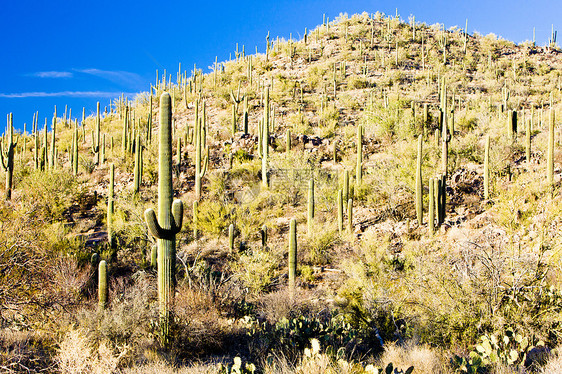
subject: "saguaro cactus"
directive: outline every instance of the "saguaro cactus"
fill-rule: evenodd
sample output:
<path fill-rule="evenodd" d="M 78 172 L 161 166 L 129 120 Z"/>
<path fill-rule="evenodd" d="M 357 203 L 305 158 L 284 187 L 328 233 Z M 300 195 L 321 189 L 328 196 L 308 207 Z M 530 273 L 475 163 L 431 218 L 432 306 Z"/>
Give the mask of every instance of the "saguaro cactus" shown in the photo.
<path fill-rule="evenodd" d="M 100 154 L 101 148 L 100 144 L 101 140 L 100 127 L 101 122 L 100 115 L 100 104 L 101 103 L 97 102 L 97 108 L 96 123 L 95 132 L 93 133 L 92 140 L 92 144 L 91 148 L 93 153 L 94 153 L 94 163 L 97 165 L 101 164 L 100 163 Z"/>
<path fill-rule="evenodd" d="M 8 126 L 7 131 L 2 138 L 0 146 L 0 161 L 2 168 L 6 173 L 6 182 L 5 186 L 6 192 L 5 199 L 10 201 L 11 196 L 13 181 L 14 159 L 14 155 L 16 145 L 17 147 L 17 142 L 18 141 L 14 142 L 13 129 L 13 116 L 11 112 L 8 121 Z"/>
<path fill-rule="evenodd" d="M 270 113 L 269 92 L 269 88 L 267 87 L 265 88 L 264 103 L 264 119 L 262 129 L 263 134 L 262 135 L 262 185 L 267 188 L 268 185 L 267 170 L 268 164 L 269 142 L 269 121 Z"/>
<path fill-rule="evenodd" d="M 105 260 L 99 261 L 98 272 L 98 304 L 100 311 L 106 308 L 108 298 L 107 277 L 107 264 Z"/>
<path fill-rule="evenodd" d="M 429 184 L 429 205 L 428 224 L 429 230 L 432 234 L 435 230 L 435 206 L 434 185 L 434 179 L 430 177 Z"/>
<path fill-rule="evenodd" d="M 202 150 L 205 148 L 203 144 L 205 135 L 204 134 L 203 118 L 199 118 L 196 122 L 195 140 L 196 144 L 195 155 L 195 180 L 196 198 L 199 200 L 201 196 L 201 181 L 206 172 L 209 158 L 209 150 L 210 149 L 206 148 L 206 154 L 202 163 Z M 197 108 L 196 113 L 197 115 Z"/>
<path fill-rule="evenodd" d="M 134 193 L 137 194 L 139 193 L 142 179 L 142 168 L 143 158 L 142 156 L 143 148 L 141 144 L 141 138 L 139 133 L 137 133 L 135 143 L 135 151 L 134 158 L 135 156 L 134 175 Z"/>
<path fill-rule="evenodd" d="M 360 124 L 357 129 L 357 158 L 356 163 L 357 161 L 356 170 L 356 184 L 358 188 L 361 185 L 362 181 L 362 165 L 363 157 L 362 146 L 363 132 L 363 128 Z"/>
<path fill-rule="evenodd" d="M 337 203 L 337 218 L 338 228 L 340 235 L 343 231 L 343 192 L 340 188 L 340 190 L 338 190 L 337 200 L 336 205 Z"/>
<path fill-rule="evenodd" d="M 149 208 L 145 212 L 145 219 L 151 234 L 158 239 L 158 286 L 160 321 L 161 332 L 164 343 L 169 343 L 171 318 L 170 309 L 173 305 L 175 282 L 176 234 L 181 230 L 183 215 L 183 205 L 180 199 L 172 201 L 173 197 L 172 180 L 172 145 L 171 128 L 172 124 L 171 99 L 170 95 L 166 92 L 161 95 L 160 102 L 159 157 L 158 209 L 158 219 L 153 209 Z"/>
<path fill-rule="evenodd" d="M 232 252 L 234 249 L 234 226 L 235 225 L 231 224 L 229 226 L 229 250 Z"/>
<path fill-rule="evenodd" d="M 289 287 L 292 292 L 294 292 L 295 288 L 296 275 L 297 263 L 297 226 L 296 221 L 293 217 L 290 222 L 289 239 Z"/>
<path fill-rule="evenodd" d="M 418 140 L 417 157 L 416 180 L 416 212 L 418 224 L 421 226 L 423 223 L 423 192 L 422 169 L 422 148 L 423 140 L 422 135 L 419 135 Z"/>
<path fill-rule="evenodd" d="M 114 200 L 115 168 L 113 162 L 110 165 L 110 178 L 108 188 L 108 195 L 107 218 L 107 223 L 108 243 L 111 248 L 115 247 L 115 242 L 113 234 L 112 224 L 114 211 Z"/>
<path fill-rule="evenodd" d="M 349 198 L 351 199 L 348 199 L 347 209 L 348 215 L 348 230 L 351 234 L 353 231 L 353 199 Z"/>

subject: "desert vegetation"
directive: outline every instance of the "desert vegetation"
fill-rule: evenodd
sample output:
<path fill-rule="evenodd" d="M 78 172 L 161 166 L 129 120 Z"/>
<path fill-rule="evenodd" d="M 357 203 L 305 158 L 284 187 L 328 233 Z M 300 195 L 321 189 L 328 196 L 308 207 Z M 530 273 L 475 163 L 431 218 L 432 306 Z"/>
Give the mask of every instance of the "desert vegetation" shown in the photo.
<path fill-rule="evenodd" d="M 557 373 L 561 371 L 562 306 L 561 185 L 562 165 L 560 111 L 562 107 L 560 50 L 554 39 L 544 48 L 530 42 L 518 44 L 490 35 L 484 36 L 386 15 L 364 13 L 325 21 L 299 40 L 264 37 L 265 53 L 250 55 L 237 46 L 231 61 L 215 62 L 209 74 L 199 69 L 157 72 L 154 84 L 133 98 L 120 97 L 91 117 L 72 118 L 66 108 L 40 126 L 37 114 L 30 133 L 14 131 L 11 115 L 1 141 L 1 164 L 6 180 L 0 212 L 0 372 L 127 373 Z"/>

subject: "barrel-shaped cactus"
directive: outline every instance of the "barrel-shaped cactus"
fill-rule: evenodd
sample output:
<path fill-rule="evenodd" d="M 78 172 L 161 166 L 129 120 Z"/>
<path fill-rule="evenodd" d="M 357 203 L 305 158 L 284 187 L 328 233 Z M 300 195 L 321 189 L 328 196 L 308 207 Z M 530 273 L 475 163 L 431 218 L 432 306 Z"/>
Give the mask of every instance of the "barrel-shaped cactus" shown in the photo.
<path fill-rule="evenodd" d="M 171 96 L 166 92 L 161 95 L 160 102 L 159 159 L 158 198 L 158 219 L 153 209 L 149 208 L 145 212 L 145 219 L 151 234 L 158 239 L 158 285 L 160 320 L 160 325 L 163 342 L 169 344 L 171 315 L 170 309 L 173 305 L 175 283 L 176 234 L 181 230 L 183 215 L 183 205 L 180 199 L 172 201 L 173 197 L 172 174 L 172 125 Z"/>

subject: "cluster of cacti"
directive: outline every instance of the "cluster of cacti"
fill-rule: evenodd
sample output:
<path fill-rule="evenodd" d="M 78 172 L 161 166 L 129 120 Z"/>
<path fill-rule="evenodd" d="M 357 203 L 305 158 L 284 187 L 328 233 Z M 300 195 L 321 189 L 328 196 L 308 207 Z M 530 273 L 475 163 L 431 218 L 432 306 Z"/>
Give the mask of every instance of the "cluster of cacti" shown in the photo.
<path fill-rule="evenodd" d="M 5 199 L 10 201 L 11 197 L 13 180 L 14 163 L 15 149 L 17 145 L 17 141 L 14 140 L 13 116 L 11 112 L 8 116 L 8 120 L 7 129 L 4 135 L 1 139 L 0 148 L 0 163 L 3 169 L 6 173 L 6 182 L 5 186 L 6 192 Z"/>
<path fill-rule="evenodd" d="M 163 93 L 160 99 L 159 160 L 158 193 L 158 219 L 153 209 L 146 209 L 145 214 L 145 219 L 151 235 L 158 239 L 158 287 L 160 318 L 160 331 L 164 342 L 168 344 L 170 335 L 171 311 L 174 296 L 175 282 L 176 234 L 181 230 L 183 217 L 183 205 L 180 199 L 172 201 L 173 197 L 172 180 L 172 122 L 171 99 L 169 93 Z"/>

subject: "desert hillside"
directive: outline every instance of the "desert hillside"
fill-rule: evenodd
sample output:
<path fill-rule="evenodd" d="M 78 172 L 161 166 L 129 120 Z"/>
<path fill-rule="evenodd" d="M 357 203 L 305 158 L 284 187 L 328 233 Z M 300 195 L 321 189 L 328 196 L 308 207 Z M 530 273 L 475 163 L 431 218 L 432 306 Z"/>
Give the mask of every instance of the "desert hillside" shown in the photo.
<path fill-rule="evenodd" d="M 96 116 L 72 118 L 62 107 L 44 125 L 36 118 L 30 132 L 17 133 L 9 123 L 2 137 L 3 201 L 0 205 L 0 372 L 123 373 L 562 373 L 562 299 L 561 216 L 562 134 L 561 51 L 555 41 L 544 47 L 479 35 L 385 15 L 365 13 L 322 23 L 299 40 L 265 37 L 266 54 L 253 54 L 240 45 L 227 62 L 214 62 L 210 74 L 186 63 L 157 73 L 153 84 L 135 97 L 117 97 L 110 107 L 99 107 Z"/>

